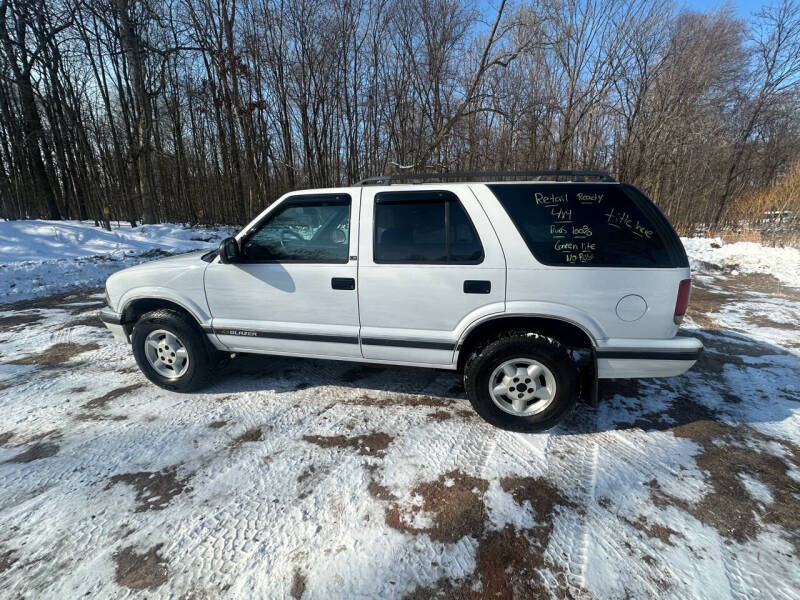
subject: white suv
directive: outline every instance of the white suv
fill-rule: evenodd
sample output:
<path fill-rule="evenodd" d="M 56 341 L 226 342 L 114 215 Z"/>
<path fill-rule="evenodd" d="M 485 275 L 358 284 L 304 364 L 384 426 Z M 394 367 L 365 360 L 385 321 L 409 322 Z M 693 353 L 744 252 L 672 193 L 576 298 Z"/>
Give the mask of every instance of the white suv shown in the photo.
<path fill-rule="evenodd" d="M 389 176 L 366 180 L 353 187 L 299 191 L 284 195 L 216 251 L 183 255 L 128 268 L 109 277 L 106 288 L 108 306 L 100 316 L 118 340 L 130 341 L 139 367 L 152 382 L 170 390 L 187 391 L 205 384 L 219 360 L 233 353 L 259 353 L 435 368 L 463 371 L 465 387 L 474 408 L 487 421 L 507 429 L 527 432 L 552 427 L 566 415 L 580 396 L 596 404 L 596 379 L 679 375 L 694 365 L 703 347 L 697 339 L 675 335 L 688 304 L 690 271 L 684 249 L 667 219 L 641 191 L 594 170 L 475 174 L 450 183 L 461 174 Z M 491 177 L 496 183 L 468 182 Z M 498 181 L 523 176 L 527 181 Z"/>

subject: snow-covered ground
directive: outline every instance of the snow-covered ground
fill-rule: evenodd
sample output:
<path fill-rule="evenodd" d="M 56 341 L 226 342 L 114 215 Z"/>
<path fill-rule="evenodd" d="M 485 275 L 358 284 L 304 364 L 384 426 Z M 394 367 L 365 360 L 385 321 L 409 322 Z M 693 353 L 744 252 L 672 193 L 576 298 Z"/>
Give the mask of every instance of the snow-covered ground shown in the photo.
<path fill-rule="evenodd" d="M 10 221 L 0 220 L 0 303 L 14 301 L 76 288 L 101 286 L 109 275 L 119 269 L 164 255 L 214 247 L 225 237 L 234 234 L 231 227 L 188 227 L 171 224 L 147 225 L 131 228 L 128 224 L 112 222 L 112 232 L 96 226 L 90 221 L 48 221 L 36 220 Z"/>
<path fill-rule="evenodd" d="M 203 393 L 175 394 L 151 386 L 138 371 L 128 347 L 115 343 L 96 318 L 103 294 L 86 289 L 0 306 L 0 597 L 89 597 L 310 598 L 800 598 L 800 292 L 753 267 L 719 268 L 704 256 L 685 333 L 702 337 L 707 350 L 693 370 L 678 378 L 602 382 L 600 408 L 578 407 L 566 424 L 544 434 L 513 434 L 490 427 L 474 415 L 456 375 L 435 371 L 372 367 L 338 362 L 261 357 L 237 358 Z"/>
<path fill-rule="evenodd" d="M 769 274 L 775 277 L 786 285 L 800 288 L 800 250 L 792 247 L 771 247 L 752 242 L 725 243 L 719 238 L 681 238 L 690 260 L 693 272 L 717 268 L 734 273 L 754 273 Z"/>

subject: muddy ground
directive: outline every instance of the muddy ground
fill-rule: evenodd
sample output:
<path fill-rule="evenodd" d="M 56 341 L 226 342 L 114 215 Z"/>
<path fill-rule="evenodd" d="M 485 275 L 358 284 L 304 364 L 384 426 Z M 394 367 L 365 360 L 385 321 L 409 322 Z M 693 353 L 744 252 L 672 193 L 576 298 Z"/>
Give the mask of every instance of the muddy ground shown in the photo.
<path fill-rule="evenodd" d="M 124 597 L 229 598 L 800 598 L 800 293 L 767 276 L 735 276 L 710 272 L 699 275 L 685 334 L 701 336 L 707 351 L 693 370 L 678 378 L 602 382 L 600 408 L 579 407 L 565 424 L 546 434 L 522 435 L 491 428 L 474 415 L 456 375 L 434 371 L 370 367 L 347 363 L 256 357 L 235 359 L 203 393 L 179 395 L 151 386 L 138 371 L 128 348 L 115 343 L 96 318 L 102 295 L 90 289 L 0 307 L 0 598 Z"/>

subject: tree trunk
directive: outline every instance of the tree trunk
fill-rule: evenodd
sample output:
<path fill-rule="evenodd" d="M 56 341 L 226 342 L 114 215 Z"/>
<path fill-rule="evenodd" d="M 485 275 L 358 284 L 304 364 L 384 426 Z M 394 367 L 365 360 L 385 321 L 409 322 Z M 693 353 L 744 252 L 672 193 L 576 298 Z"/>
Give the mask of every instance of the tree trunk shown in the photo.
<path fill-rule="evenodd" d="M 48 217 L 53 220 L 61 220 L 61 216 L 50 181 L 48 177 L 42 156 L 42 149 L 39 143 L 45 143 L 42 137 L 42 127 L 29 74 L 23 74 L 22 78 L 17 81 L 20 102 L 23 113 L 23 129 L 28 160 L 36 196 L 47 207 Z"/>
<path fill-rule="evenodd" d="M 135 150 L 140 195 L 142 204 L 142 223 L 155 223 L 155 201 L 152 174 L 152 151 L 151 140 L 153 124 L 150 98 L 146 88 L 145 73 L 145 53 L 142 42 L 129 13 L 131 6 L 130 0 L 112 0 L 119 22 L 119 32 L 121 45 L 126 58 L 135 102 L 136 116 L 135 138 L 137 146 Z"/>

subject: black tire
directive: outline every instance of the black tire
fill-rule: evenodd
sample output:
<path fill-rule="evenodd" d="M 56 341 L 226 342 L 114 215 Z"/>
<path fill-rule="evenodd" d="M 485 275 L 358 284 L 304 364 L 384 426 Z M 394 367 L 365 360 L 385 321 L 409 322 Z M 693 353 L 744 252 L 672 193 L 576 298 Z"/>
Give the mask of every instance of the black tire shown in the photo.
<path fill-rule="evenodd" d="M 139 368 L 148 379 L 160 387 L 173 391 L 184 392 L 196 390 L 206 384 L 213 370 L 212 352 L 198 327 L 190 318 L 176 311 L 168 309 L 159 309 L 143 314 L 135 324 L 131 336 L 134 356 Z M 175 378 L 168 378 L 158 373 L 149 362 L 145 354 L 145 342 L 149 333 L 161 329 L 170 332 L 180 339 L 188 354 L 188 365 L 185 373 Z"/>
<path fill-rule="evenodd" d="M 578 393 L 578 370 L 564 346 L 552 339 L 538 334 L 522 332 L 515 332 L 506 334 L 475 352 L 467 361 L 464 368 L 464 386 L 473 407 L 482 418 L 491 424 L 506 430 L 521 432 L 537 432 L 552 428 L 565 418 L 575 406 Z M 506 361 L 518 358 L 535 360 L 548 368 L 555 378 L 556 392 L 551 402 L 542 412 L 527 416 L 512 415 L 496 406 L 489 391 L 489 384 L 492 373 Z"/>

